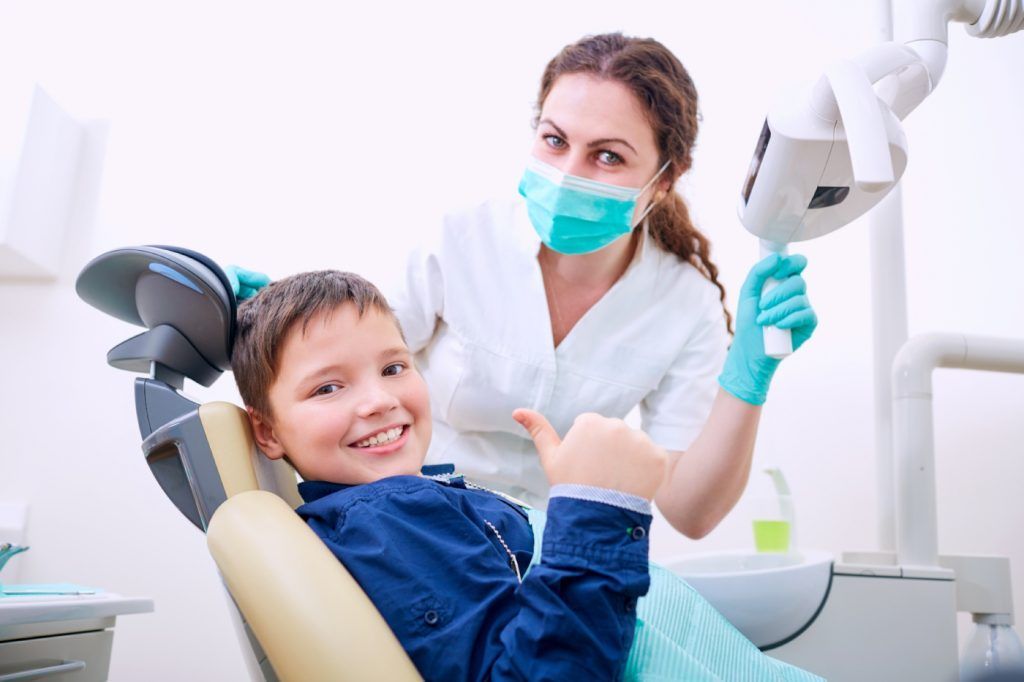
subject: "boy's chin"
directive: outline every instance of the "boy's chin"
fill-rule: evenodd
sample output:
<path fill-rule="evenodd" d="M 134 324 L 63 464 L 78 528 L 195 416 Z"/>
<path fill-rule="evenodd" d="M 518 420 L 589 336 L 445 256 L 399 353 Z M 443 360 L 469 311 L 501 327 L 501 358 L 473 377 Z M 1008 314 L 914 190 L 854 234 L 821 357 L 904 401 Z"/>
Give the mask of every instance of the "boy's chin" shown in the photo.
<path fill-rule="evenodd" d="M 423 461 L 421 458 L 416 460 L 401 464 L 397 463 L 391 466 L 386 466 L 367 472 L 372 480 L 366 481 L 369 482 L 397 476 L 419 476 Z"/>

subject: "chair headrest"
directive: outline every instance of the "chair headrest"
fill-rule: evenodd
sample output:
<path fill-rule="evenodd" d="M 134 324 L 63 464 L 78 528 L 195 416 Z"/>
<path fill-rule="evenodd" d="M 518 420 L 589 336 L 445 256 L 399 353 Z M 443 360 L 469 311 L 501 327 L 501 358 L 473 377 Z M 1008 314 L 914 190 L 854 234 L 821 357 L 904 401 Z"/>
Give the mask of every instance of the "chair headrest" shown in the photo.
<path fill-rule="evenodd" d="M 230 358 L 235 331 L 237 303 L 227 276 L 215 262 L 201 254 L 185 248 L 169 246 L 139 246 L 112 250 L 93 259 L 81 272 L 76 282 L 76 292 L 87 303 L 114 317 L 150 330 L 114 349 L 108 356 L 109 363 L 121 369 L 146 372 L 154 362 L 208 386 L 224 371 L 230 369 Z"/>

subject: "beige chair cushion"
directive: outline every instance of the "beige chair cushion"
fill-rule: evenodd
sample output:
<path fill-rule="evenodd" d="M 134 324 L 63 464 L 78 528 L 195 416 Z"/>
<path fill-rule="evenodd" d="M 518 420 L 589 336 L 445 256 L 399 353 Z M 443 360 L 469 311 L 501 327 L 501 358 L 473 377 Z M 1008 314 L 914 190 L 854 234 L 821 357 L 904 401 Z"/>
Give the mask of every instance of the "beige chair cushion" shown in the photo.
<path fill-rule="evenodd" d="M 245 411 L 231 403 L 217 401 L 202 405 L 199 409 L 199 415 L 213 454 L 223 487 L 228 498 L 242 492 L 262 489 L 275 493 L 295 508 L 303 504 L 297 489 L 296 473 L 289 464 L 282 460 L 270 460 L 259 452 L 254 442 L 248 417 Z"/>
<path fill-rule="evenodd" d="M 297 682 L 375 680 L 399 682 L 422 679 L 378 611 L 346 569 L 284 501 L 267 491 L 252 491 L 235 494 L 219 507 L 208 526 L 207 543 L 230 591 L 282 682 Z"/>
<path fill-rule="evenodd" d="M 228 500 L 215 511 L 207 530 L 207 543 L 231 595 L 267 655 L 281 681 L 354 680 L 421 680 L 405 651 L 367 596 L 341 563 L 293 511 L 302 501 L 297 490 L 296 472 L 284 461 L 267 459 L 256 448 L 246 412 L 227 401 L 203 404 L 198 411 Z"/>

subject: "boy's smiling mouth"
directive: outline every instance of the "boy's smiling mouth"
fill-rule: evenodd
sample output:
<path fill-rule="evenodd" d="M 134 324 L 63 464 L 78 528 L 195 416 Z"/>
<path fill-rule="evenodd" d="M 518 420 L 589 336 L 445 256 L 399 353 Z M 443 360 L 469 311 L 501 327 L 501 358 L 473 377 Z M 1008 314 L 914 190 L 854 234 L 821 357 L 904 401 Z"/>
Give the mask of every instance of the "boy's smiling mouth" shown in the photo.
<path fill-rule="evenodd" d="M 350 447 L 361 449 L 377 448 L 394 444 L 403 438 L 409 427 L 407 424 L 388 427 L 350 444 Z"/>

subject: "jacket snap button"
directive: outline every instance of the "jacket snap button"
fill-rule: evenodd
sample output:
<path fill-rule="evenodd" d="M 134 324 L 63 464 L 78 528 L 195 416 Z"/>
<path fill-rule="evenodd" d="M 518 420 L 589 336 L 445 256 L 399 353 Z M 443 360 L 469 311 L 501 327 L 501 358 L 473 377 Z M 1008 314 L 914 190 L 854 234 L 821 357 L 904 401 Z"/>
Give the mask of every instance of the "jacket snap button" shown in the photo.
<path fill-rule="evenodd" d="M 424 620 L 427 624 L 432 626 L 437 624 L 439 620 L 439 615 L 436 610 L 427 610 L 424 615 Z"/>
<path fill-rule="evenodd" d="M 638 526 L 632 529 L 631 536 L 634 540 L 640 540 L 644 538 L 646 534 L 646 530 L 642 527 Z"/>

